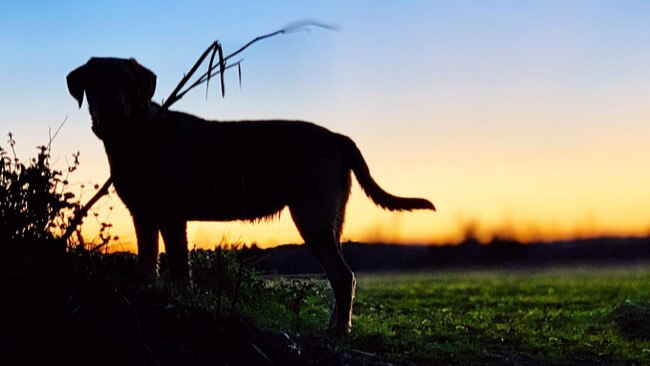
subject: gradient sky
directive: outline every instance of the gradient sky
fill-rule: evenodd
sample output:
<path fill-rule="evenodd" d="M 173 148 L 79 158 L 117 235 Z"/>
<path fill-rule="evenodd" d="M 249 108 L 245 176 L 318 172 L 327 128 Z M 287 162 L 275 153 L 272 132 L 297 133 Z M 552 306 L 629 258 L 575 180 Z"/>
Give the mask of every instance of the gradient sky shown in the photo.
<path fill-rule="evenodd" d="M 206 102 L 204 90 L 197 90 L 172 107 L 211 119 L 287 118 L 311 121 L 355 139 L 377 180 L 390 193 L 428 198 L 436 204 L 439 212 L 387 213 L 374 206 L 355 186 L 350 204 L 344 239 L 414 243 L 457 241 L 468 226 L 474 225 L 484 240 L 496 233 L 526 240 L 598 235 L 649 235 L 650 229 L 650 1 L 289 1 L 259 2 L 225 1 L 3 1 L 0 5 L 0 133 L 14 132 L 23 158 L 34 155 L 36 145 L 46 143 L 49 127 L 55 128 L 68 116 L 67 123 L 54 143 L 53 154 L 59 168 L 65 167 L 65 156 L 81 151 L 81 169 L 70 180 L 78 185 L 83 182 L 102 183 L 109 174 L 102 144 L 91 132 L 86 102 L 79 110 L 65 85 L 65 75 L 92 56 L 133 57 L 158 74 L 157 102 L 166 97 L 203 50 L 217 38 L 228 53 L 253 38 L 298 20 L 313 19 L 340 27 L 336 32 L 317 29 L 267 40 L 246 51 L 241 91 L 235 73 L 227 75 L 226 96 L 223 100 L 215 87 Z M 279 221 L 259 224 L 192 223 L 188 230 L 191 243 L 210 247 L 223 239 L 268 245 L 301 241 L 286 211 Z M 116 196 L 99 209 L 100 218 L 108 214 L 108 206 L 116 206 L 110 217 L 123 248 L 130 249 L 134 238 L 130 218 Z M 86 224 L 86 234 L 92 236 L 96 229 Z M 93 194 L 86 188 L 84 201 Z"/>

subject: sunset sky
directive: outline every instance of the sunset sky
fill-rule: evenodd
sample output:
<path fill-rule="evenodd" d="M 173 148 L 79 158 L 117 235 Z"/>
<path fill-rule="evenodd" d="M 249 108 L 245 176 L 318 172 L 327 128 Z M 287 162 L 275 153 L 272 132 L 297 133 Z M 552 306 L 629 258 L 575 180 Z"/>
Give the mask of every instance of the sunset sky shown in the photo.
<path fill-rule="evenodd" d="M 337 26 L 337 32 L 319 29 L 283 36 L 257 44 L 244 53 L 241 90 L 235 73 L 227 74 L 225 99 L 212 87 L 207 102 L 204 89 L 198 89 L 172 107 L 213 120 L 278 118 L 307 120 L 352 137 L 363 152 L 375 179 L 388 191 L 397 195 L 426 197 L 435 203 L 439 212 L 388 213 L 373 205 L 355 185 L 349 206 L 344 240 L 414 243 L 439 243 L 459 241 L 467 227 L 473 224 L 484 241 L 496 234 L 513 236 L 521 240 L 552 239 L 600 235 L 650 235 L 650 1 L 291 1 L 269 2 L 216 1 L 5 1 L 0 3 L 0 146 L 6 147 L 6 133 L 14 132 L 22 158 L 34 156 L 36 145 L 47 143 L 48 128 L 54 129 L 67 117 L 67 121 L 52 147 L 57 168 L 65 168 L 65 156 L 81 151 L 81 169 L 71 177 L 73 193 L 86 181 L 83 202 L 92 196 L 91 182 L 100 184 L 110 175 L 102 144 L 92 133 L 86 102 L 80 110 L 66 89 L 65 76 L 92 56 L 133 57 L 159 75 L 155 101 L 166 97 L 204 49 L 217 38 L 228 53 L 254 38 L 300 20 L 310 19 Z M 279 221 L 257 224 L 225 223 L 193 223 L 188 227 L 189 242 L 209 248 L 222 240 L 256 242 L 263 246 L 301 241 L 287 211 Z M 110 218 L 123 249 L 132 249 L 135 238 L 128 213 L 116 196 L 98 207 L 100 219 L 115 205 Z M 87 224 L 85 233 L 92 238 L 97 229 Z"/>

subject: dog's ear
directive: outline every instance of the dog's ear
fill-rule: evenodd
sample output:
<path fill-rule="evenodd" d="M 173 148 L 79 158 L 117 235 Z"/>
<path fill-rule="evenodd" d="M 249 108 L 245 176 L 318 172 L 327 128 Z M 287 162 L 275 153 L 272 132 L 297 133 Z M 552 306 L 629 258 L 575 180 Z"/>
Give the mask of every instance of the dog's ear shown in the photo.
<path fill-rule="evenodd" d="M 138 80 L 138 92 L 145 100 L 149 101 L 153 97 L 156 87 L 156 83 L 157 77 L 153 72 L 139 64 L 134 58 L 130 58 L 130 65 L 132 69 L 133 69 Z"/>
<path fill-rule="evenodd" d="M 82 65 L 68 74 L 66 78 L 69 92 L 78 102 L 80 109 L 83 102 L 84 93 L 86 84 L 86 73 L 87 75 L 86 65 Z"/>

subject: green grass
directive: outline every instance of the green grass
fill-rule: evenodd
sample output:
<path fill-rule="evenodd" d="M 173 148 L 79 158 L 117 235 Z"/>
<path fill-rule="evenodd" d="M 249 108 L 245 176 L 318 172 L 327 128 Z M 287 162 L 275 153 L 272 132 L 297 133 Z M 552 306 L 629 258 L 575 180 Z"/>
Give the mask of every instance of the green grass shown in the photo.
<path fill-rule="evenodd" d="M 437 364 L 650 364 L 650 342 L 643 338 L 626 336 L 614 321 L 612 313 L 620 306 L 650 301 L 650 270 L 642 267 L 597 269 L 585 268 L 529 271 L 452 272 L 427 274 L 358 275 L 358 287 L 353 319 L 353 328 L 348 347 L 375 354 L 376 358 L 398 363 Z M 629 319 L 634 324 L 648 325 L 649 319 Z"/>
<path fill-rule="evenodd" d="M 154 286 L 136 281 L 136 258 L 132 255 L 104 255 L 82 251 L 54 254 L 38 246 L 0 252 L 0 282 L 7 284 L 4 288 L 5 301 L 1 302 L 3 331 L 13 342 L 8 349 L 33 364 L 42 364 L 46 359 L 68 360 L 71 354 L 78 360 L 102 354 L 107 347 L 113 350 L 112 354 L 127 359 L 133 349 L 150 345 L 156 358 L 185 361 L 165 364 L 203 365 L 206 356 L 216 364 L 258 355 L 238 347 L 249 344 L 259 346 L 279 364 L 287 364 L 287 355 L 295 358 L 294 364 L 320 364 L 328 360 L 343 360 L 345 364 L 367 365 L 379 363 L 429 365 L 650 365 L 650 267 L 595 268 L 591 267 L 519 271 L 467 271 L 414 274 L 357 275 L 358 287 L 353 314 L 353 330 L 346 342 L 337 342 L 321 336 L 328 322 L 332 293 L 324 279 L 309 277 L 260 276 L 232 252 L 192 252 L 193 287 L 179 289 L 161 280 Z M 299 358 L 284 335 L 285 331 L 296 341 L 301 351 Z M 47 351 L 31 352 L 33 344 L 48 345 Z M 135 341 L 135 348 L 124 348 L 124 336 Z M 83 311 L 70 312 L 71 305 L 82 305 Z M 70 343 L 76 345 L 76 353 L 68 353 Z M 132 327 L 134 318 L 141 327 Z"/>

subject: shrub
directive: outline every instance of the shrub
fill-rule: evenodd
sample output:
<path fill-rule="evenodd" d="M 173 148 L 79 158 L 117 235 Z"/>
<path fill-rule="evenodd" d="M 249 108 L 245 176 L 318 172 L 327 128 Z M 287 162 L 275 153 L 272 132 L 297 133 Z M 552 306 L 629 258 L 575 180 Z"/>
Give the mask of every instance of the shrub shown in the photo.
<path fill-rule="evenodd" d="M 44 240 L 55 239 L 61 235 L 66 228 L 72 212 L 79 206 L 79 202 L 75 200 L 75 194 L 67 191 L 69 174 L 75 171 L 79 164 L 79 153 L 73 154 L 73 163 L 69 165 L 66 172 L 53 169 L 50 162 L 50 144 L 37 147 L 38 151 L 36 157 L 31 159 L 25 165 L 17 156 L 14 148 L 16 143 L 10 132 L 8 143 L 11 153 L 0 146 L 0 242 L 5 243 L 12 241 L 37 240 Z"/>

